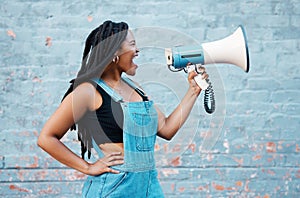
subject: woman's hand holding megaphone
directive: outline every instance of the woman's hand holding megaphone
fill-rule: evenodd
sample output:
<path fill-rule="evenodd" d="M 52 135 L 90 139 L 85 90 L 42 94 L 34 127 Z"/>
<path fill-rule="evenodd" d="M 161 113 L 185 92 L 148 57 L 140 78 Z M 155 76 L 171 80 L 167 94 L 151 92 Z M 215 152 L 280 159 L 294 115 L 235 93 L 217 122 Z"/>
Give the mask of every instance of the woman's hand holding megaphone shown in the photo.
<path fill-rule="evenodd" d="M 188 75 L 188 79 L 190 86 L 193 90 L 195 94 L 199 95 L 201 91 L 202 90 L 206 90 L 209 85 L 206 80 L 207 78 L 208 80 L 208 75 L 205 70 L 205 67 L 197 65 L 193 65 L 190 63 L 187 64 Z"/>
<path fill-rule="evenodd" d="M 208 79 L 208 75 L 205 70 L 205 67 L 202 66 L 197 64 L 195 65 L 188 63 L 187 66 L 187 70 L 189 74 L 189 77 L 188 77 L 190 84 L 193 83 L 194 85 L 196 81 L 196 83 L 201 89 L 202 90 L 206 90 L 208 88 L 209 84 L 208 84 L 206 79 Z"/>

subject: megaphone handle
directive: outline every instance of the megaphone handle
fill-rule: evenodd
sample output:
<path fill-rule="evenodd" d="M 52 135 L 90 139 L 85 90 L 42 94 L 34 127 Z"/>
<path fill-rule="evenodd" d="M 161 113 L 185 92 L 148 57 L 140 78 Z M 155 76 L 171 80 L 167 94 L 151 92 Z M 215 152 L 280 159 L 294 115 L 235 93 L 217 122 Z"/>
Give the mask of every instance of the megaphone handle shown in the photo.
<path fill-rule="evenodd" d="M 209 86 L 209 85 L 205 79 L 202 79 L 201 75 L 198 75 L 194 77 L 194 79 L 198 85 L 202 90 L 206 90 Z"/>
<path fill-rule="evenodd" d="M 194 79 L 198 85 L 202 90 L 206 90 L 207 89 L 209 85 L 207 81 L 205 80 L 207 79 L 202 79 L 202 76 L 200 75 L 198 75 L 194 77 Z M 195 67 L 198 65 L 189 65 L 188 64 L 187 69 L 189 73 L 193 71 L 196 71 Z"/>
<path fill-rule="evenodd" d="M 215 111 L 215 103 L 214 92 L 211 83 L 208 79 L 202 79 L 202 76 L 200 75 L 198 75 L 194 77 L 194 79 L 198 85 L 202 90 L 205 90 L 204 101 L 204 107 L 207 113 L 211 114 L 212 113 Z M 197 65 L 188 65 L 187 68 L 187 70 L 189 73 L 196 70 Z M 209 104 L 210 102 L 210 106 Z"/>

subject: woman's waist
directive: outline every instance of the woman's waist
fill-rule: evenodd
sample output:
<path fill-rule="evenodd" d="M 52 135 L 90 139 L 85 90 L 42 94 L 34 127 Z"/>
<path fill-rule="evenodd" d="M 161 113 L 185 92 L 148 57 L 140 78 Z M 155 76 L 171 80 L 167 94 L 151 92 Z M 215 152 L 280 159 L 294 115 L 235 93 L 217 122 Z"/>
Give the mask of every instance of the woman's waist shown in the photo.
<path fill-rule="evenodd" d="M 124 144 L 122 143 L 102 143 L 104 144 L 100 144 L 99 147 L 101 150 L 104 156 L 108 155 L 115 152 L 121 152 L 123 157 L 124 155 Z"/>
<path fill-rule="evenodd" d="M 126 149 L 126 147 L 124 150 L 124 144 L 122 143 L 107 143 L 99 145 L 99 146 L 103 155 L 106 156 L 114 152 L 119 152 L 123 153 L 121 154 L 124 158 L 124 163 L 119 165 L 113 166 L 111 167 L 113 168 L 122 171 L 133 172 L 137 172 L 156 169 L 155 168 L 155 163 L 154 152 L 153 150 L 143 151 L 137 151 L 139 150 L 131 151 Z"/>

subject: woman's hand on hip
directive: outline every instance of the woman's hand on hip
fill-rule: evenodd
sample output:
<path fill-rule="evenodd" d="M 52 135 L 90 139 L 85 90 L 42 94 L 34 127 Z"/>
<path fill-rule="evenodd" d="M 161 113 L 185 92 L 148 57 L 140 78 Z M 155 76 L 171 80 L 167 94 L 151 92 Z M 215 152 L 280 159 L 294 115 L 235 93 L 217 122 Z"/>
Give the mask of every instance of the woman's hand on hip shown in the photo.
<path fill-rule="evenodd" d="M 87 173 L 88 175 L 92 175 L 94 176 L 102 174 L 106 172 L 114 173 L 116 174 L 120 172 L 109 167 L 119 165 L 124 163 L 124 157 L 123 157 L 121 152 L 114 152 L 96 161 L 95 163 L 91 164 L 90 165 Z"/>

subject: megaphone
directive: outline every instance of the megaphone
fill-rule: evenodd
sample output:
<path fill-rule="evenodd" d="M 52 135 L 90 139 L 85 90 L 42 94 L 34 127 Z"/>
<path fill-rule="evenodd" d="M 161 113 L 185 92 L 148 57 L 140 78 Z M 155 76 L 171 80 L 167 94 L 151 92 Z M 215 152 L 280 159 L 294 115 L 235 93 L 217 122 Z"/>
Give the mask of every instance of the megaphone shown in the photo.
<path fill-rule="evenodd" d="M 250 63 L 248 47 L 246 33 L 244 28 L 241 24 L 232 34 L 220 40 L 215 41 L 201 44 L 202 45 L 183 46 L 179 46 L 165 49 L 165 55 L 168 67 L 172 71 L 179 71 L 187 69 L 189 72 L 193 70 L 190 66 L 186 67 L 189 62 L 193 65 L 196 65 L 194 69 L 197 70 L 196 66 L 199 65 L 216 64 L 220 63 L 225 64 L 231 64 L 236 66 L 240 68 L 246 72 L 249 72 Z M 205 97 L 204 102 L 205 108 L 208 113 L 212 113 L 215 107 L 214 102 L 214 97 L 212 88 L 211 83 L 207 80 L 203 80 L 200 75 L 195 77 L 195 80 L 200 87 L 205 91 Z M 211 97 L 211 108 L 206 104 L 209 97 Z"/>

